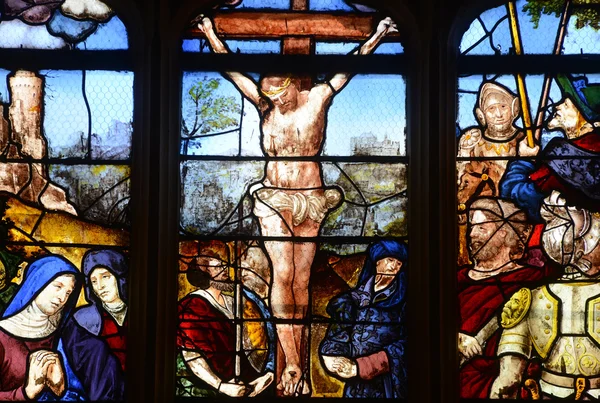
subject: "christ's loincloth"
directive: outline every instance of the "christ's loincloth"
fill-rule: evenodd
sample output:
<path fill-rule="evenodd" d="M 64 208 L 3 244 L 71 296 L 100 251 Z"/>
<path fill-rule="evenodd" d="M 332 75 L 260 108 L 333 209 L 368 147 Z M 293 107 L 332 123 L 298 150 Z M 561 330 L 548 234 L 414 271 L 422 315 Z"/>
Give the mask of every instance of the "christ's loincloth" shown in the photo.
<path fill-rule="evenodd" d="M 292 212 L 292 221 L 294 226 L 300 225 L 308 218 L 318 223 L 322 221 L 330 210 L 337 206 L 342 198 L 342 193 L 337 188 L 302 190 L 304 191 L 292 190 L 288 190 L 277 188 L 261 187 L 256 190 L 251 188 L 251 193 L 255 201 L 253 212 L 256 217 L 261 218 L 269 217 L 287 211 Z"/>

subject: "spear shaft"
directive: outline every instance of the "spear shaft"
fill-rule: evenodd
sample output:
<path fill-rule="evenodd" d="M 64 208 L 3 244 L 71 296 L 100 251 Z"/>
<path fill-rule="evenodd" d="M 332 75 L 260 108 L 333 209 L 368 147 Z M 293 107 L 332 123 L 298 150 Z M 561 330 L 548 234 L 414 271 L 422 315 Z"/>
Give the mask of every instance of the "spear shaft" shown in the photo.
<path fill-rule="evenodd" d="M 538 142 L 541 135 L 544 116 L 548 101 L 552 76 L 548 74 L 546 74 L 544 79 L 543 88 L 540 99 L 539 107 L 535 127 L 535 138 Z M 561 54 L 568 23 L 570 15 L 569 11 L 571 0 L 566 0 L 555 42 L 553 55 L 557 55 Z"/>
<path fill-rule="evenodd" d="M 524 129 L 526 133 L 527 141 L 528 146 L 532 148 L 535 146 L 532 128 L 532 122 L 524 77 L 522 73 L 517 73 L 517 88 L 522 110 L 523 116 Z M 515 54 L 519 55 L 523 55 L 523 49 L 520 34 L 516 9 L 515 2 L 511 1 L 507 5 L 509 17 L 510 29 Z"/>
<path fill-rule="evenodd" d="M 236 267 L 235 305 L 236 306 L 235 313 L 235 328 L 236 332 L 235 337 L 236 342 L 235 369 L 235 374 L 236 380 L 239 380 L 241 373 L 241 354 L 243 354 L 243 325 L 242 321 L 243 315 L 243 306 L 242 285 L 240 280 L 240 271 Z M 235 245 L 237 249 L 237 241 Z"/>

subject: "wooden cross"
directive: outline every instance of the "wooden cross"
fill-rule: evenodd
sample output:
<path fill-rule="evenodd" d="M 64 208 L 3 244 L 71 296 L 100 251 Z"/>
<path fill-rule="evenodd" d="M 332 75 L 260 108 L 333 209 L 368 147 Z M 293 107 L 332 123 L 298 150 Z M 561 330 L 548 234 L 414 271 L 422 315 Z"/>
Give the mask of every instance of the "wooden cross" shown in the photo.
<path fill-rule="evenodd" d="M 367 38 L 374 28 L 374 18 L 373 14 L 356 13 L 332 14 L 334 13 L 308 11 L 308 0 L 292 0 L 292 12 L 232 11 L 219 11 L 213 17 L 213 21 L 217 34 L 223 39 L 283 39 L 283 54 L 310 54 L 316 40 L 361 41 Z M 186 34 L 186 38 L 200 38 L 204 35 L 196 27 L 192 27 Z"/>
<path fill-rule="evenodd" d="M 371 14 L 349 12 L 341 14 L 308 11 L 308 0 L 292 0 L 292 11 L 272 12 L 264 11 L 219 11 L 213 17 L 213 21 L 217 34 L 224 39 L 283 39 L 282 55 L 310 55 L 315 50 L 315 42 L 323 40 L 340 41 L 364 41 L 375 28 L 375 16 Z M 196 27 L 192 27 L 186 33 L 186 38 L 204 38 L 203 33 Z M 398 34 L 391 35 L 397 38 Z"/>

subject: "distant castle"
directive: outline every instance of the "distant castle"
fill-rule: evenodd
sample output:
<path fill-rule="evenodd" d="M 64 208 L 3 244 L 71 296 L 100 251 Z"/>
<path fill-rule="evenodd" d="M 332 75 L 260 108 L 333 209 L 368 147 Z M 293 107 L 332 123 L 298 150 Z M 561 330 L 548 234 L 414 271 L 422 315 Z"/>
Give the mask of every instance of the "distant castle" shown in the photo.
<path fill-rule="evenodd" d="M 20 154 L 24 156 L 29 156 L 35 159 L 40 159 L 46 157 L 46 141 L 41 132 L 42 79 L 36 76 L 34 72 L 19 70 L 9 80 L 12 102 L 9 108 L 9 117 L 12 124 L 12 141 L 16 144 L 20 144 Z"/>
<path fill-rule="evenodd" d="M 354 137 L 351 139 L 352 151 L 354 155 L 400 155 L 400 142 L 391 140 L 386 135 L 382 141 L 378 141 L 377 136 L 371 133 L 365 133 L 358 137 Z"/>
<path fill-rule="evenodd" d="M 9 122 L 4 115 L 4 106 L 0 104 L 0 157 L 9 162 L 0 162 L 0 190 L 16 195 L 22 200 L 53 210 L 58 210 L 77 215 L 76 209 L 68 202 L 65 191 L 51 182 L 48 177 L 48 168 L 46 164 L 40 161 L 47 156 L 47 143 L 41 131 L 43 80 L 34 73 L 29 71 L 19 70 L 9 78 L 9 87 L 11 102 L 9 109 Z"/>

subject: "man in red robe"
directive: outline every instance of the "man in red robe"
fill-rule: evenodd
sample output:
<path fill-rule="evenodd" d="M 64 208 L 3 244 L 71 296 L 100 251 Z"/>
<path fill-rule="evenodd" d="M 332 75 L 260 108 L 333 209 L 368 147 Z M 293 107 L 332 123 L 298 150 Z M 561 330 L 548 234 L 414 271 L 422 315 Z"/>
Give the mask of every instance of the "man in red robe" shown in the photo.
<path fill-rule="evenodd" d="M 498 317 L 504 304 L 512 294 L 522 287 L 536 284 L 547 275 L 542 256 L 539 250 L 530 251 L 527 257 L 525 248 L 533 226 L 528 223 L 526 214 L 510 202 L 492 198 L 479 198 L 472 203 L 469 210 L 468 235 L 470 258 L 475 264 L 459 269 L 458 276 L 460 327 L 458 346 L 460 357 L 460 398 L 488 398 L 492 382 L 499 373 L 499 366 L 496 353 L 500 332 Z"/>
<path fill-rule="evenodd" d="M 218 392 L 232 397 L 255 396 L 264 391 L 272 382 L 274 377 L 272 356 L 262 368 L 256 368 L 243 351 L 239 351 L 240 367 L 236 372 L 236 355 L 238 355 L 238 343 L 236 343 L 236 332 L 234 299 L 231 295 L 236 287 L 229 277 L 228 254 L 227 246 L 223 244 L 219 246 L 216 242 L 204 249 L 204 255 L 196 259 L 187 272 L 188 281 L 199 289 L 189 294 L 181 300 L 178 307 L 179 315 L 179 325 L 177 335 L 177 342 L 186 365 L 201 385 L 211 387 Z M 258 296 L 250 294 L 249 290 L 243 289 L 245 304 L 259 304 L 261 300 Z M 274 329 L 271 329 L 271 338 L 274 338 Z M 248 317 L 244 309 L 244 318 Z M 248 335 L 247 340 L 253 337 Z"/>

